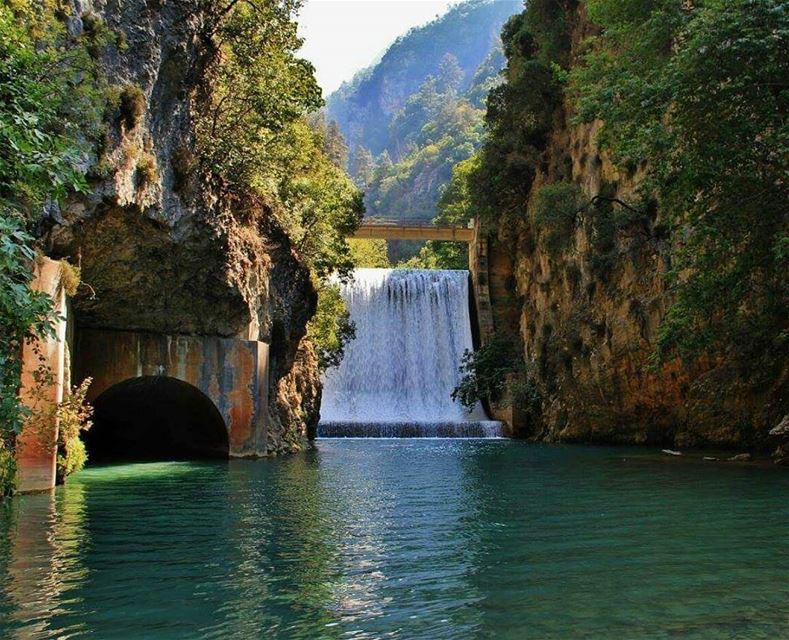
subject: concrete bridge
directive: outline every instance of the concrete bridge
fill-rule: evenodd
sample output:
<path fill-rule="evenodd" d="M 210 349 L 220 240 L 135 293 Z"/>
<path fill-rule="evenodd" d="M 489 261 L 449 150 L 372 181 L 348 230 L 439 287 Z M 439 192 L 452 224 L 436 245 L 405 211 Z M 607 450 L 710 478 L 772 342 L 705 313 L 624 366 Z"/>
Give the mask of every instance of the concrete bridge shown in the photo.
<path fill-rule="evenodd" d="M 84 435 L 91 458 L 174 459 L 193 457 L 257 457 L 266 455 L 269 413 L 269 345 L 257 340 L 74 328 L 61 283 L 60 263 L 45 258 L 37 266 L 33 287 L 52 296 L 60 316 L 53 338 L 25 346 L 23 356 L 24 366 L 20 398 L 44 417 L 34 427 L 28 425 L 17 438 L 17 489 L 22 492 L 45 490 L 55 486 L 57 445 L 59 424 L 55 408 L 61 402 L 71 380 L 92 379 L 87 399 L 94 407 L 94 426 Z M 41 361 L 51 372 L 52 384 L 37 390 L 35 373 Z"/>
<path fill-rule="evenodd" d="M 352 237 L 356 238 L 404 240 L 426 240 L 464 242 L 473 245 L 475 238 L 475 232 L 474 228 L 455 225 L 435 225 L 431 223 L 419 221 L 402 221 L 391 218 L 374 218 L 363 222 Z"/>

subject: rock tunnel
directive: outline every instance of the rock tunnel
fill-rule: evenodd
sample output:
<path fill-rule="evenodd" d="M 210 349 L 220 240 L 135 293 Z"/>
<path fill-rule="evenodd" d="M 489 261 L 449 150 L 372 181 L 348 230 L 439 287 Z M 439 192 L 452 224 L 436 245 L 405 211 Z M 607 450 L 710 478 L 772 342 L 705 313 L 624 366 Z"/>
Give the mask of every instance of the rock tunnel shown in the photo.
<path fill-rule="evenodd" d="M 94 461 L 123 460 L 177 460 L 207 458 L 227 458 L 229 453 L 228 431 L 224 420 L 211 399 L 191 384 L 167 376 L 141 376 L 120 382 L 105 390 L 94 400 L 94 425 L 86 434 L 85 439 L 90 458 Z"/>

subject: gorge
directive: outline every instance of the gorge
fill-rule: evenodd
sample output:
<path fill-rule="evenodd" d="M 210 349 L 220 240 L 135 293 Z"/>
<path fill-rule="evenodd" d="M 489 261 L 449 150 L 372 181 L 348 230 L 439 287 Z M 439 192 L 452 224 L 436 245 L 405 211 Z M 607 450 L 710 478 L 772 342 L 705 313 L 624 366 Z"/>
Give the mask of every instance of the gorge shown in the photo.
<path fill-rule="evenodd" d="M 333 94 L 324 96 L 314 71 L 377 26 L 357 24 L 358 2 L 333 2 L 342 24 L 317 24 L 325 49 L 308 62 L 302 55 L 300 0 L 12 0 L 0 3 L 0 636 L 12 638 L 208 638 L 358 639 L 789 638 L 789 491 L 788 191 L 789 15 L 782 0 L 468 0 L 447 4 L 445 13 L 406 32 Z"/>

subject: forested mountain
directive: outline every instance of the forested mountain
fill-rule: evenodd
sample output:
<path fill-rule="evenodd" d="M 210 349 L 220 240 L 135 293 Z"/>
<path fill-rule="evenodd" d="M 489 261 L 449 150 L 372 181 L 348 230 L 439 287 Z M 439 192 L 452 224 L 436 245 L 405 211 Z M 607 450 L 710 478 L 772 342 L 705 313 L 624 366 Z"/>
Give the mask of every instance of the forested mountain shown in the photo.
<path fill-rule="evenodd" d="M 429 76 L 437 76 L 449 53 L 459 68 L 458 87 L 461 92 L 467 91 L 474 81 L 475 75 L 494 47 L 500 43 L 500 31 L 507 18 L 520 10 L 522 6 L 521 0 L 471 0 L 452 8 L 443 16 L 424 26 L 413 29 L 392 44 L 378 63 L 360 72 L 349 82 L 344 84 L 327 99 L 328 119 L 337 121 L 351 149 L 361 145 L 376 157 L 386 150 L 395 161 L 401 158 L 398 136 L 402 131 L 389 126 Z"/>
<path fill-rule="evenodd" d="M 436 214 L 436 206 L 456 164 L 470 157 L 482 143 L 485 99 L 489 90 L 499 82 L 504 61 L 499 34 L 504 21 L 522 7 L 519 1 L 472 0 L 452 8 L 444 17 L 411 31 L 393 44 L 378 64 L 364 71 L 328 99 L 327 119 L 337 122 L 350 148 L 349 170 L 366 194 L 365 201 L 368 216 L 395 216 L 401 219 L 431 220 Z"/>

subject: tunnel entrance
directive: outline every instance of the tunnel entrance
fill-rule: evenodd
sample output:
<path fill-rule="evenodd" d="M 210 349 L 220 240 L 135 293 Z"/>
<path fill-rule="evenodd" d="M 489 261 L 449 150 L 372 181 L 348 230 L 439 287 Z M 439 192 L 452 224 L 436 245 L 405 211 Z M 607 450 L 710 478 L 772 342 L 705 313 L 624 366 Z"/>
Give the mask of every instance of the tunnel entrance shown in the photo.
<path fill-rule="evenodd" d="M 177 379 L 160 376 L 146 376 L 127 380 L 110 387 L 94 400 L 94 426 L 84 435 L 90 461 L 129 460 L 180 460 L 204 458 L 227 458 L 229 451 L 228 433 L 224 420 L 212 401 L 196 387 Z"/>

